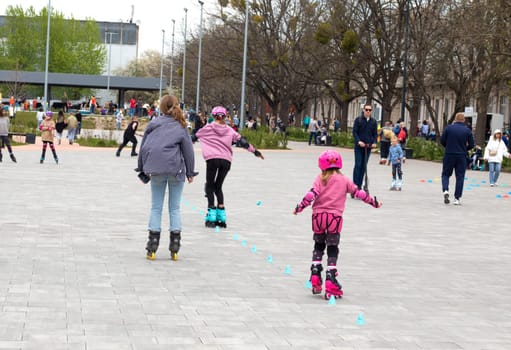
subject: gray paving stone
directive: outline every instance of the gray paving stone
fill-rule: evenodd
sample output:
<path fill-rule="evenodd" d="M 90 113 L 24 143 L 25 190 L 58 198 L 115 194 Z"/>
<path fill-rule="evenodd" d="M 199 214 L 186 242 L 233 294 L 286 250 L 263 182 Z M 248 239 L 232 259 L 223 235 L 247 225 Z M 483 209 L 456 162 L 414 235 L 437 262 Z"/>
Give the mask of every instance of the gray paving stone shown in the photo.
<path fill-rule="evenodd" d="M 39 146 L 16 146 L 17 163 L 0 162 L 0 195 L 10 203 L 0 211 L 0 247 L 4 253 L 0 258 L 0 349 L 255 349 L 399 349 L 511 349 L 511 287 L 508 274 L 511 269 L 508 215 L 511 204 L 510 196 L 511 174 L 501 174 L 501 187 L 489 188 L 485 172 L 468 172 L 462 206 L 444 205 L 439 180 L 442 164 L 408 159 L 404 167 L 404 191 L 389 192 L 390 169 L 377 164 L 377 155 L 372 156 L 368 166 L 371 190 L 385 205 L 378 210 L 348 198 L 340 248 L 339 270 L 345 296 L 332 306 L 321 296 L 313 296 L 305 286 L 309 273 L 312 238 L 309 208 L 297 217 L 290 212 L 311 185 L 317 173 L 317 156 L 325 149 L 292 142 L 288 151 L 265 151 L 264 162 L 243 150 L 235 149 L 233 165 L 224 186 L 229 226 L 216 232 L 203 226 L 205 203 L 203 192 L 205 166 L 200 155 L 200 144 L 196 144 L 197 167 L 200 174 L 193 184 L 185 186 L 182 205 L 183 243 L 178 262 L 169 261 L 168 234 L 163 234 L 155 262 L 145 259 L 150 192 L 134 175 L 135 160 L 127 156 L 115 157 L 112 150 L 58 147 L 61 164 L 38 164 Z M 353 165 L 353 150 L 339 148 L 344 160 L 344 173 L 351 177 Z M 364 325 L 357 324 L 357 316 L 363 313 Z M 167 229 L 167 214 L 163 214 L 163 227 Z"/>

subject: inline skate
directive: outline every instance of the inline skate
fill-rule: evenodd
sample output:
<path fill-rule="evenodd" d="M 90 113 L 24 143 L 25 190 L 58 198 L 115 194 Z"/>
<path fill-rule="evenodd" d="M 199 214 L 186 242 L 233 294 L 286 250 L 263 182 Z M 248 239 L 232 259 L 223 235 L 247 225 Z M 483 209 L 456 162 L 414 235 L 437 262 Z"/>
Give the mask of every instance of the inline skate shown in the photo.
<path fill-rule="evenodd" d="M 214 227 L 216 226 L 217 218 L 217 209 L 214 207 L 210 207 L 212 208 L 208 208 L 205 219 L 205 226 L 208 227 Z"/>
<path fill-rule="evenodd" d="M 216 213 L 216 225 L 220 227 L 226 228 L 227 227 L 226 222 L 226 214 L 224 206 L 223 208 L 217 208 Z"/>
<path fill-rule="evenodd" d="M 312 287 L 312 293 L 315 294 L 320 294 L 322 291 L 322 280 L 321 273 L 323 269 L 322 265 L 320 264 L 312 264 L 311 267 L 311 275 L 310 280 Z"/>
<path fill-rule="evenodd" d="M 160 236 L 160 232 L 154 231 L 149 231 L 148 241 L 147 244 L 146 248 L 147 252 L 147 259 L 152 260 L 154 260 L 156 255 L 155 254 L 158 248 L 159 244 Z"/>
<path fill-rule="evenodd" d="M 326 273 L 325 292 L 325 299 L 329 300 L 331 296 L 333 296 L 337 299 L 342 297 L 343 293 L 341 284 L 337 281 L 336 277 L 338 274 L 337 269 L 327 269 Z"/>
<path fill-rule="evenodd" d="M 180 247 L 181 232 L 179 231 L 171 231 L 170 234 L 170 241 L 169 248 L 171 255 L 171 259 L 175 261 L 178 259 L 178 254 Z"/>

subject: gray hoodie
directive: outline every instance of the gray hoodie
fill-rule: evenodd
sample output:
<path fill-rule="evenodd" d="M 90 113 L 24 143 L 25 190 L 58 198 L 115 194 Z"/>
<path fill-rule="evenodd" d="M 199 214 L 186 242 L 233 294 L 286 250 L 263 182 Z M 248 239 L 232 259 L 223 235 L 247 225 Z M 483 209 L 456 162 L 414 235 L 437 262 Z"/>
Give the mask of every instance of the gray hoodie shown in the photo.
<path fill-rule="evenodd" d="M 194 155 L 193 146 L 188 130 L 171 116 L 162 115 L 155 118 L 148 124 L 145 130 L 139 153 L 138 162 L 138 168 L 142 171 L 149 175 L 168 175 L 175 176 L 178 181 L 184 181 L 186 178 L 194 176 Z"/>

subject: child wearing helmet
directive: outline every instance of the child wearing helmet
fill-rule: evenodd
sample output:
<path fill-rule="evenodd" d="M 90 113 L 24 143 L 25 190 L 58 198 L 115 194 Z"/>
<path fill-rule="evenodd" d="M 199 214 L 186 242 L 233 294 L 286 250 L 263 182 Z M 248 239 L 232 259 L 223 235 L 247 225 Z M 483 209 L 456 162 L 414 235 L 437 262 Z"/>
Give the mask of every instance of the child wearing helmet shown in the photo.
<path fill-rule="evenodd" d="M 192 137 L 194 143 L 198 138 L 201 144 L 203 157 L 206 162 L 206 182 L 205 189 L 208 205 L 208 209 L 205 220 L 206 227 L 214 227 L 219 226 L 226 227 L 226 218 L 222 186 L 226 176 L 230 169 L 232 160 L 233 152 L 232 145 L 235 144 L 253 153 L 257 157 L 264 159 L 263 155 L 257 150 L 243 137 L 232 128 L 226 124 L 227 110 L 222 106 L 217 106 L 212 109 L 212 114 L 214 121 L 206 125 L 197 131 Z M 217 203 L 215 207 L 215 195 Z"/>
<path fill-rule="evenodd" d="M 41 156 L 40 161 L 41 165 L 45 159 L 46 150 L 49 143 L 49 145 L 51 150 L 55 161 L 58 165 L 58 158 L 55 149 L 53 139 L 54 141 L 55 127 L 55 123 L 53 120 L 53 112 L 49 111 L 46 112 L 44 120 L 40 124 L 39 128 L 41 132 L 41 138 L 43 143 Z"/>
<path fill-rule="evenodd" d="M 325 288 L 325 298 L 328 299 L 332 296 L 336 298 L 342 297 L 343 293 L 342 288 L 336 278 L 337 274 L 337 262 L 339 251 L 340 234 L 343 223 L 343 214 L 348 193 L 374 207 L 379 208 L 381 203 L 364 191 L 359 189 L 353 181 L 341 173 L 342 165 L 342 157 L 338 152 L 331 150 L 326 150 L 318 157 L 318 165 L 322 172 L 316 178 L 311 189 L 305 195 L 302 200 L 293 211 L 294 216 L 312 204 L 312 225 L 314 245 L 312 260 L 310 280 L 313 294 L 320 294 L 322 290 L 322 280 L 321 273 L 323 269 L 322 258 L 326 249 L 327 255 L 327 266 Z"/>

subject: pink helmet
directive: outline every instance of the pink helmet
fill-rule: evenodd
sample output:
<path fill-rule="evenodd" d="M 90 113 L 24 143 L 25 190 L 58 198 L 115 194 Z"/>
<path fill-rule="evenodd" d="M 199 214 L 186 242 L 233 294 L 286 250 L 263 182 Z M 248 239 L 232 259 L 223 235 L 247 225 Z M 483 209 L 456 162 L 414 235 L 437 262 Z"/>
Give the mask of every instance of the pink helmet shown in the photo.
<path fill-rule="evenodd" d="M 341 155 L 337 152 L 332 150 L 326 150 L 319 156 L 318 161 L 318 165 L 321 170 L 324 171 L 328 169 L 341 169 L 342 167 L 342 159 Z"/>
<path fill-rule="evenodd" d="M 221 106 L 217 106 L 212 109 L 212 114 L 215 118 L 220 119 L 224 118 L 227 116 L 227 112 L 225 107 Z"/>

